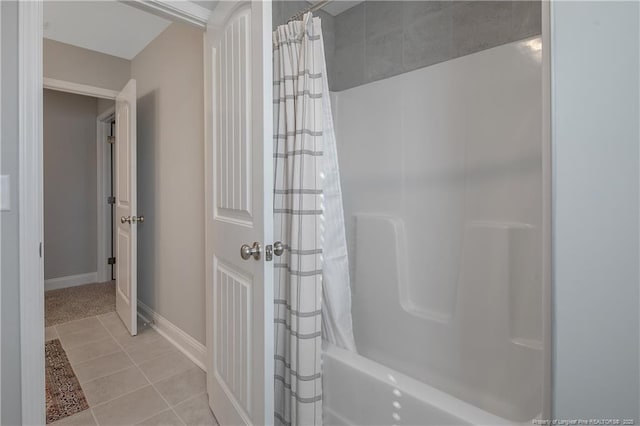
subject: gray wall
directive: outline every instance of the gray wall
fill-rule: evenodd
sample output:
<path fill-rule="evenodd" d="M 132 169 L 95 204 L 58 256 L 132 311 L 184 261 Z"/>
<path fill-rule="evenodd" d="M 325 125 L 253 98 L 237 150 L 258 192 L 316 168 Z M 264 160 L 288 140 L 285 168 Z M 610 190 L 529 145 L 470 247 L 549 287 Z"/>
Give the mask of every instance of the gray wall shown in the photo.
<path fill-rule="evenodd" d="M 551 2 L 552 11 L 553 137 L 555 176 L 554 210 L 555 244 L 553 371 L 554 414 L 556 418 L 631 419 L 640 422 L 639 365 L 639 225 L 638 221 L 639 165 L 639 35 L 639 4 L 635 2 L 559 2 Z"/>
<path fill-rule="evenodd" d="M 406 72 L 535 35 L 540 34 L 541 7 L 538 1 L 517 1 L 510 1 L 366 1 L 337 16 L 335 24 L 335 49 L 334 66 L 330 73 L 332 89 L 338 91 Z"/>
<path fill-rule="evenodd" d="M 138 295 L 141 300 L 161 315 L 201 342 L 205 343 L 204 215 L 204 132 L 203 37 L 200 31 L 189 26 L 173 23 L 132 60 L 132 77 L 138 81 L 138 213 L 145 215 L 145 223 L 138 227 Z"/>
<path fill-rule="evenodd" d="M 322 19 L 330 90 L 339 91 L 389 77 L 507 43 L 541 34 L 541 6 L 539 1 L 517 1 L 365 1 L 334 17 L 320 11 L 319 15 Z M 276 1 L 273 5 L 273 25 L 285 23 L 287 19 L 309 4 L 301 1 Z"/>
<path fill-rule="evenodd" d="M 332 87 L 331 75 L 331 71 L 333 67 L 334 50 L 335 42 L 335 17 L 321 10 L 314 14 L 322 19 L 322 26 L 326 61 L 328 72 L 329 86 Z M 272 2 L 272 22 L 274 30 L 279 25 L 286 24 L 289 18 L 308 7 L 309 3 L 303 0 L 295 0 L 289 1 L 281 0 L 277 0 Z"/>
<path fill-rule="evenodd" d="M 43 108 L 44 216 L 44 245 L 45 251 L 44 274 L 46 279 L 96 272 L 97 262 L 97 216 L 96 135 L 97 99 L 89 97 L 54 91 L 44 90 Z"/>
<path fill-rule="evenodd" d="M 130 78 L 130 68 L 131 64 L 129 60 L 124 59 L 51 40 L 43 39 L 43 73 L 45 77 L 120 91 Z"/>
<path fill-rule="evenodd" d="M 1 267 L 1 331 L 1 383 L 2 425 L 17 425 L 21 423 L 20 341 L 19 288 L 19 271 L 18 234 L 19 230 L 18 213 L 18 83 L 17 49 L 18 31 L 17 1 L 1 1 L 2 15 L 2 33 L 0 38 L 2 45 L 2 106 L 1 147 L 2 151 L 1 174 L 8 174 L 11 178 L 11 211 L 0 213 L 2 230 Z"/>

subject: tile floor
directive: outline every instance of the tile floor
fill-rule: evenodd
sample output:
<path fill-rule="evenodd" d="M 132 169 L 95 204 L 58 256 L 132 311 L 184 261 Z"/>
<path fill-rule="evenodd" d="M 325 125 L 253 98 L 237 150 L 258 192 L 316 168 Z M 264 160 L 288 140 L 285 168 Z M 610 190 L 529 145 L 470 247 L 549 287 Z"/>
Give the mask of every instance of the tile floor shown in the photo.
<path fill-rule="evenodd" d="M 115 312 L 64 323 L 46 328 L 45 340 L 59 338 L 89 403 L 89 409 L 58 421 L 53 425 L 185 425 L 189 426 L 218 425 L 208 406 L 205 373 L 152 328 L 138 326 L 139 334 L 132 338 Z"/>

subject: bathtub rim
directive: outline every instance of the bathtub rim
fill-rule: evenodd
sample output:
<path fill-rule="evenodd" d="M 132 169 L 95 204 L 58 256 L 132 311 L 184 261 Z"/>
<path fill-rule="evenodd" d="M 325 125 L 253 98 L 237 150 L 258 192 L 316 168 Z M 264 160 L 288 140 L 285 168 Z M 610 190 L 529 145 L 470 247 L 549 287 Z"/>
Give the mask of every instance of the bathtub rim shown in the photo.
<path fill-rule="evenodd" d="M 338 347 L 323 340 L 323 362 L 326 366 L 326 359 L 330 358 L 342 364 L 387 386 L 394 386 L 406 394 L 424 403 L 432 406 L 452 417 L 472 425 L 484 425 L 488 426 L 505 425 L 531 424 L 531 421 L 516 422 L 497 416 L 434 387 L 383 365 L 364 356 Z M 341 414 L 331 409 L 331 414 L 342 419 L 346 418 Z M 393 375 L 395 382 L 391 382 L 388 378 L 389 373 Z M 540 414 L 536 418 L 541 418 Z"/>

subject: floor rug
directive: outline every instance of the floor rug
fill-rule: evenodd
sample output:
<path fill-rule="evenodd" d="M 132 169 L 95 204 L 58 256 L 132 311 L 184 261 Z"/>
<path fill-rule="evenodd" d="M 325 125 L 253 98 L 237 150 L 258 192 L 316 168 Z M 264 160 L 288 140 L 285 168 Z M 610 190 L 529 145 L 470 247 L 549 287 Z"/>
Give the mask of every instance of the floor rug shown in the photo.
<path fill-rule="evenodd" d="M 58 339 L 54 339 L 45 343 L 45 369 L 46 391 L 46 420 L 47 424 L 72 415 L 85 410 L 89 408 L 86 398 L 78 380 Z"/>
<path fill-rule="evenodd" d="M 48 291 L 45 292 L 45 325 L 46 327 L 88 317 L 115 311 L 115 280 L 110 282 L 89 284 Z"/>

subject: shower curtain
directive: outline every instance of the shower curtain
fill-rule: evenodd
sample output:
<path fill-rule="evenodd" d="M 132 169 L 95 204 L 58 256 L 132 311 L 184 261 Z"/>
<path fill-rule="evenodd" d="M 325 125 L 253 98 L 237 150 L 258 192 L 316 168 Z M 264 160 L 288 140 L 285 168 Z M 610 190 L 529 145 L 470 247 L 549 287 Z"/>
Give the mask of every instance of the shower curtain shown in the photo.
<path fill-rule="evenodd" d="M 275 423 L 282 425 L 322 425 L 322 389 L 321 358 L 322 336 L 343 347 L 354 349 L 351 319 L 351 306 L 342 203 L 338 177 L 337 158 L 330 108 L 320 20 L 307 13 L 302 20 L 279 26 L 273 34 L 274 54 L 273 60 L 274 72 L 274 238 L 283 242 L 286 252 L 274 263 L 275 279 L 274 321 L 275 325 Z"/>

